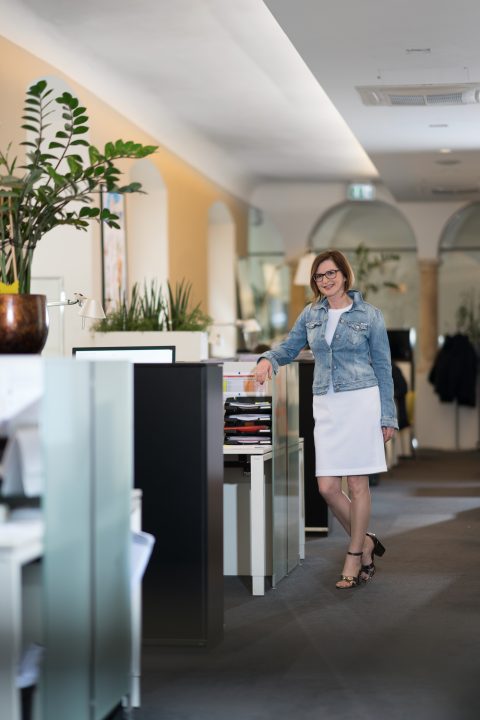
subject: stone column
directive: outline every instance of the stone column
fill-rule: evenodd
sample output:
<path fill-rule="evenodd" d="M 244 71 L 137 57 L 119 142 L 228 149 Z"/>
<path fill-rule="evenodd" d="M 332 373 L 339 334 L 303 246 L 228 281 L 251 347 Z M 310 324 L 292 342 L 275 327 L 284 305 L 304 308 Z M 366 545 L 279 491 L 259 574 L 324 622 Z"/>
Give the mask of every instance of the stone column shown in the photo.
<path fill-rule="evenodd" d="M 436 355 L 438 347 L 438 259 L 419 259 L 420 281 L 419 351 L 418 356 L 418 372 L 422 373 L 428 372 L 432 365 Z"/>

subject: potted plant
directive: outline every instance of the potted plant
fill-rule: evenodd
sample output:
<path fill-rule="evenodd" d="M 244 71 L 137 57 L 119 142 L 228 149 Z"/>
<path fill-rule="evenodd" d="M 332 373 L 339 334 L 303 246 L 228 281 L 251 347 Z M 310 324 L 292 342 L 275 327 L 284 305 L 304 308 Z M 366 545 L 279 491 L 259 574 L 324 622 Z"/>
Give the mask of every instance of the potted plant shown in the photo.
<path fill-rule="evenodd" d="M 386 263 L 395 262 L 399 260 L 399 255 L 394 253 L 380 252 L 373 255 L 371 249 L 361 243 L 356 248 L 354 253 L 353 264 L 355 273 L 356 285 L 361 292 L 364 299 L 366 299 L 368 294 L 372 292 L 376 293 L 383 287 L 395 289 L 401 291 L 402 289 L 397 283 L 390 281 L 381 279 L 386 271 Z M 372 280 L 372 272 L 374 277 L 377 270 L 378 281 Z"/>
<path fill-rule="evenodd" d="M 46 297 L 30 295 L 31 267 L 36 246 L 43 236 L 55 227 L 68 224 L 79 230 L 86 230 L 92 220 L 104 222 L 111 227 L 118 227 L 116 215 L 92 203 L 102 188 L 120 193 L 141 192 L 141 183 L 134 182 L 121 186 L 120 181 L 121 172 L 114 163 L 123 158 L 140 159 L 153 153 L 157 147 L 121 140 L 107 143 L 101 151 L 84 138 L 89 129 L 87 111 L 71 93 L 64 92 L 56 98 L 44 79 L 27 89 L 21 127 L 31 134 L 21 145 L 26 147 L 26 164 L 19 166 L 17 157 L 10 157 L 11 142 L 5 152 L 0 151 L 0 335 L 4 340 L 2 352 L 40 352 L 47 336 Z M 60 128 L 48 140 L 48 129 L 60 115 Z M 35 327 L 37 320 L 43 320 L 39 328 Z M 14 315 L 13 325 L 7 321 Z"/>
<path fill-rule="evenodd" d="M 461 302 L 456 311 L 456 324 L 458 332 L 467 335 L 480 358 L 480 300 L 476 300 L 476 294 L 473 288 L 464 292 L 461 297 Z"/>
<path fill-rule="evenodd" d="M 201 310 L 200 303 L 192 307 L 191 302 L 191 283 L 184 279 L 173 286 L 168 281 L 166 296 L 154 280 L 148 288 L 145 282 L 141 294 L 137 282 L 133 285 L 130 300 L 125 296 L 120 298 L 116 307 L 108 312 L 106 318 L 95 323 L 92 327 L 93 335 L 92 342 L 96 347 L 175 345 L 177 360 L 188 361 L 200 361 L 208 358 L 208 337 L 207 330 L 213 320 Z"/>

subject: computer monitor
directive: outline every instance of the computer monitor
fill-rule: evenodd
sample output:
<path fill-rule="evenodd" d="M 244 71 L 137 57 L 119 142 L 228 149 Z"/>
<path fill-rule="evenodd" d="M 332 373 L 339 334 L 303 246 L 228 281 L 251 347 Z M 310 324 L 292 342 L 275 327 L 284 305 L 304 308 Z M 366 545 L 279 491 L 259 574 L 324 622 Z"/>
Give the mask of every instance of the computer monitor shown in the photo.
<path fill-rule="evenodd" d="M 79 347 L 73 348 L 72 353 L 77 360 L 110 361 L 121 360 L 127 360 L 136 364 L 143 363 L 149 363 L 153 364 L 158 363 L 167 364 L 175 362 L 175 346 L 127 346 L 123 347 Z"/>

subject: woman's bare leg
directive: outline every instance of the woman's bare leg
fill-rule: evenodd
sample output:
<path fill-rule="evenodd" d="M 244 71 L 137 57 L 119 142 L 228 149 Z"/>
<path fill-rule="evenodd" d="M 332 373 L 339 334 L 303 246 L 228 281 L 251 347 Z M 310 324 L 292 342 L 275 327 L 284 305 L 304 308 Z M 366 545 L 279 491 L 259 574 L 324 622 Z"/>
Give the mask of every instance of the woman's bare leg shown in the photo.
<path fill-rule="evenodd" d="M 351 499 L 341 490 L 341 478 L 334 476 L 316 477 L 320 493 L 337 519 L 351 538 L 349 548 L 350 552 L 358 552 L 361 548 L 364 554 L 362 560 L 362 564 L 369 564 L 371 560 L 371 554 L 373 542 L 366 534 L 370 515 L 371 503 L 368 476 L 352 476 L 347 478 Z M 360 562 L 359 558 L 347 555 L 345 564 L 342 574 L 350 576 L 358 575 Z"/>
<path fill-rule="evenodd" d="M 350 500 L 346 494 L 341 490 L 341 478 L 336 476 L 322 476 L 317 478 L 318 487 L 320 493 L 337 519 L 344 528 L 348 535 L 351 535 L 350 516 Z"/>
<path fill-rule="evenodd" d="M 368 557 L 368 552 L 370 549 L 372 541 L 366 535 L 369 523 L 371 510 L 371 500 L 368 476 L 347 476 L 350 499 L 350 543 L 348 548 L 350 552 L 355 552 L 364 551 L 364 556 Z M 355 557 L 347 554 L 342 574 L 348 576 L 353 576 L 358 575 L 363 558 Z"/>

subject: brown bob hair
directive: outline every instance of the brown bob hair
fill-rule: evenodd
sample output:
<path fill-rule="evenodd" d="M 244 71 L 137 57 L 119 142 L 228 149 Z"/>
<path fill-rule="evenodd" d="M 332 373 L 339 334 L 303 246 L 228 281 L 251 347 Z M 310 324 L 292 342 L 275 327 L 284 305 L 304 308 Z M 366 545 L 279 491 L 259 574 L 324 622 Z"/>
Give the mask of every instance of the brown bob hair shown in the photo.
<path fill-rule="evenodd" d="M 345 279 L 345 292 L 351 289 L 355 279 L 353 270 L 348 260 L 344 254 L 338 250 L 332 249 L 328 249 L 317 255 L 312 264 L 310 286 L 315 296 L 315 300 L 319 299 L 322 295 L 315 280 L 314 281 L 313 276 L 317 271 L 319 265 L 325 261 L 330 259 L 341 272 Z"/>

